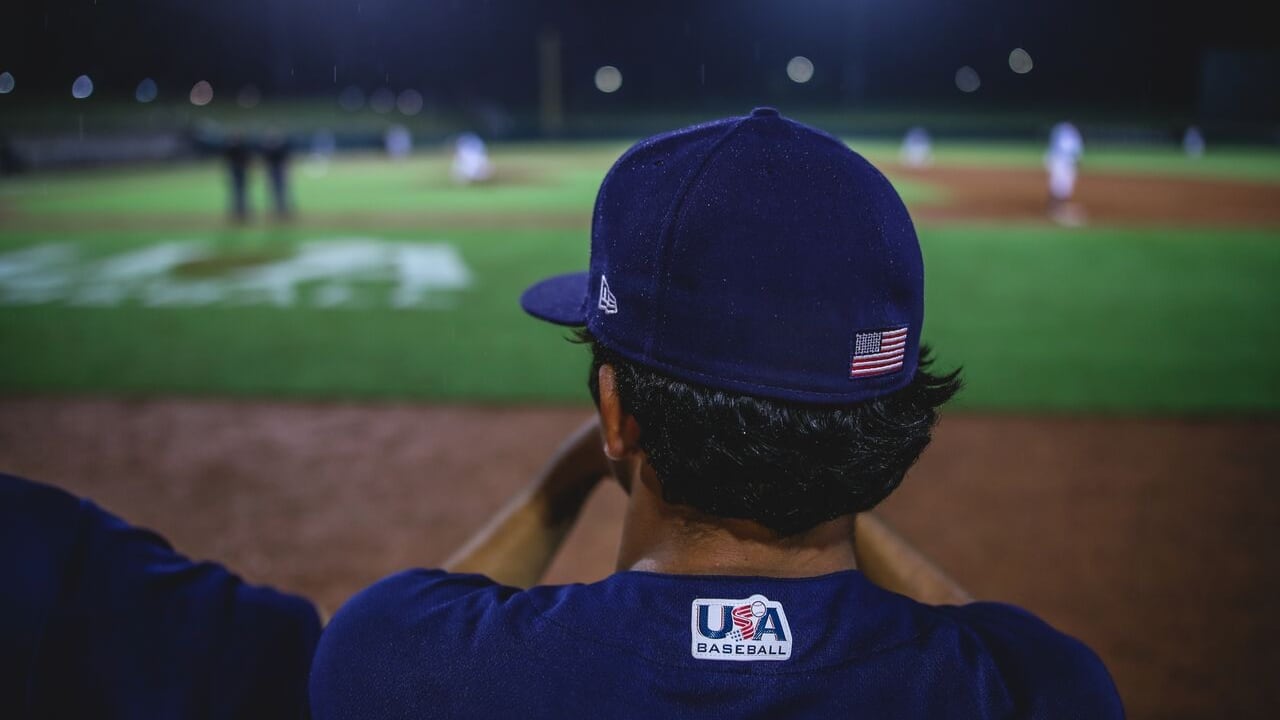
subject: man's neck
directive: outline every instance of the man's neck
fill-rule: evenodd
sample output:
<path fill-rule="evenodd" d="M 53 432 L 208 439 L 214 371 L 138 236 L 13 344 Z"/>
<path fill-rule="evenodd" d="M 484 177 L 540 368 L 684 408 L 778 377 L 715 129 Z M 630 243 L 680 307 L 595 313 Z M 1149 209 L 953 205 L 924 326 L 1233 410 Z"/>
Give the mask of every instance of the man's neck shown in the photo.
<path fill-rule="evenodd" d="M 746 520 L 710 518 L 690 508 L 666 504 L 656 492 L 657 482 L 651 480 L 632 484 L 617 569 L 692 575 L 733 575 L 775 577 L 811 577 L 856 568 L 853 541 L 854 516 L 848 516 L 824 523 L 803 534 L 782 539 L 760 524 Z"/>

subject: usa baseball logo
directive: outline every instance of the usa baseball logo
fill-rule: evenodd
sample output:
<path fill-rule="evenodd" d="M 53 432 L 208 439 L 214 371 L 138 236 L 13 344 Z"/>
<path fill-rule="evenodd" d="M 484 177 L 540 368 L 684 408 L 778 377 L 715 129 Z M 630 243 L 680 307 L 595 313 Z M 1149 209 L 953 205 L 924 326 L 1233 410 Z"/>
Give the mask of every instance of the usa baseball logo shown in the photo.
<path fill-rule="evenodd" d="M 767 660 L 785 660 L 790 658 L 792 646 L 791 630 L 782 604 L 757 594 L 744 599 L 698 598 L 692 602 L 691 633 L 691 653 L 695 659 L 742 661 Z"/>

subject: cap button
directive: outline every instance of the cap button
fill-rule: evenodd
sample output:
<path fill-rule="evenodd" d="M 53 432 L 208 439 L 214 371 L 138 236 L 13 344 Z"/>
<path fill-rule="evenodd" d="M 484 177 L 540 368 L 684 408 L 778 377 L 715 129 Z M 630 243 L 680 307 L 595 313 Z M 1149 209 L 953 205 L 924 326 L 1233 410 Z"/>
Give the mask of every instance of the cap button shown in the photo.
<path fill-rule="evenodd" d="M 757 107 L 751 111 L 751 117 L 759 118 L 762 117 L 778 117 L 780 114 L 776 108 L 770 107 Z"/>

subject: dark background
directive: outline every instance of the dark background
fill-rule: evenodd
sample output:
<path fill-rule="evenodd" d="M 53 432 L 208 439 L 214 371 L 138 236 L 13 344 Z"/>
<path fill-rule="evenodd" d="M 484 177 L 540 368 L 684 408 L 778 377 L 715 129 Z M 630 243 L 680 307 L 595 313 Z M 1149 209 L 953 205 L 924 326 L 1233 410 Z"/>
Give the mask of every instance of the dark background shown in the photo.
<path fill-rule="evenodd" d="M 17 92 L 29 97 L 68 94 L 72 78 L 88 73 L 98 92 L 117 92 L 128 98 L 142 77 L 155 77 L 164 93 L 184 94 L 196 80 L 209 80 L 217 89 L 256 84 L 266 96 L 335 96 L 346 85 L 418 89 L 432 105 L 479 103 L 518 113 L 538 106 L 538 34 L 552 29 L 561 39 L 565 107 L 569 112 L 631 109 L 687 111 L 767 102 L 812 107 L 938 106 L 966 111 L 1087 106 L 1135 116 L 1169 113 L 1185 117 L 1267 122 L 1280 118 L 1276 32 L 1264 19 L 1266 3 L 1229 0 L 1193 6 L 1150 1 L 1126 3 L 984 0 L 740 0 L 613 2 L 578 0 L 230 0 L 49 0 L 12 6 L 0 16 L 0 69 L 16 76 Z M 596 91 L 592 79 L 596 68 L 609 63 L 623 70 L 624 87 L 610 96 Z M 794 55 L 808 56 L 817 68 L 812 81 L 801 86 L 786 79 L 785 62 Z M 955 88 L 955 71 L 965 64 L 977 69 L 983 83 L 977 92 L 964 94 Z M 1036 65 L 1028 75 L 1009 70 L 1008 54 L 1015 46 L 1028 49 Z"/>

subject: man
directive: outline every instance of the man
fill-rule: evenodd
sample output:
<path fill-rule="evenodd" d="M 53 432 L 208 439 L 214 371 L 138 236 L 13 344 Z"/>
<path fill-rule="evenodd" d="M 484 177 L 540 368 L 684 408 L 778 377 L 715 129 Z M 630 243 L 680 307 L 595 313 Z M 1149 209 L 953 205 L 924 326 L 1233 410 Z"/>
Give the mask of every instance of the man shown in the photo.
<path fill-rule="evenodd" d="M 920 126 L 916 126 L 909 129 L 904 136 L 900 151 L 900 162 L 906 167 L 916 169 L 926 168 L 932 164 L 932 147 L 931 138 L 927 130 Z"/>
<path fill-rule="evenodd" d="M 1186 156 L 1193 159 L 1198 159 L 1203 157 L 1206 145 L 1203 133 L 1198 126 L 1192 125 L 1185 130 L 1183 137 L 1182 144 Z"/>
<path fill-rule="evenodd" d="M 412 151 L 412 136 L 408 128 L 402 125 L 396 124 L 388 128 L 384 135 L 384 144 L 387 155 L 393 160 L 402 160 L 408 157 Z"/>
<path fill-rule="evenodd" d="M 898 195 L 881 173 L 834 138 L 765 109 L 647 139 L 624 154 L 603 181 L 595 207 L 589 272 L 551 278 L 528 289 L 521 303 L 533 316 L 581 329 L 593 359 L 589 382 L 599 417 L 568 441 L 531 487 L 441 570 L 415 570 L 390 577 L 350 600 L 323 635 L 311 673 L 311 705 L 316 718 L 505 717 L 642 717 L 1111 718 L 1123 715 L 1113 684 L 1095 654 L 1022 610 L 989 602 L 933 607 L 878 587 L 871 580 L 930 599 L 968 600 L 929 566 L 895 551 L 892 534 L 865 514 L 893 490 L 928 443 L 936 409 L 958 390 L 956 375 L 933 375 L 919 338 L 923 320 L 923 267 L 915 231 Z M 591 585 L 522 588 L 537 582 L 598 479 L 608 472 L 629 494 L 616 575 Z"/>
<path fill-rule="evenodd" d="M 288 186 L 288 166 L 293 147 L 290 138 L 277 131 L 271 131 L 266 136 L 260 148 L 268 177 L 276 219 L 286 219 L 291 215 Z"/>
<path fill-rule="evenodd" d="M 216 563 L 188 561 L 156 534 L 130 525 L 89 502 L 52 487 L 0 474 L 0 623 L 0 718 L 160 718 L 306 718 L 306 678 L 321 625 L 314 607 L 305 599 L 248 584 Z"/>
<path fill-rule="evenodd" d="M 248 169 L 251 159 L 252 147 L 240 132 L 233 132 L 227 138 L 223 147 L 223 154 L 227 164 L 230 183 L 232 220 L 243 223 L 248 219 L 249 211 L 247 186 L 248 178 Z"/>
<path fill-rule="evenodd" d="M 487 181 L 492 178 L 493 170 L 484 141 L 476 133 L 467 132 L 459 136 L 455 142 L 450 173 L 454 183 L 460 185 L 468 185 Z"/>
<path fill-rule="evenodd" d="M 1044 158 L 1045 167 L 1048 174 L 1049 202 L 1049 214 L 1051 219 L 1060 224 L 1068 226 L 1077 226 L 1083 223 L 1084 217 L 1080 209 L 1071 204 L 1077 177 L 1077 167 L 1083 153 L 1083 141 L 1079 131 L 1071 122 L 1060 122 L 1051 129 L 1049 145 Z"/>

